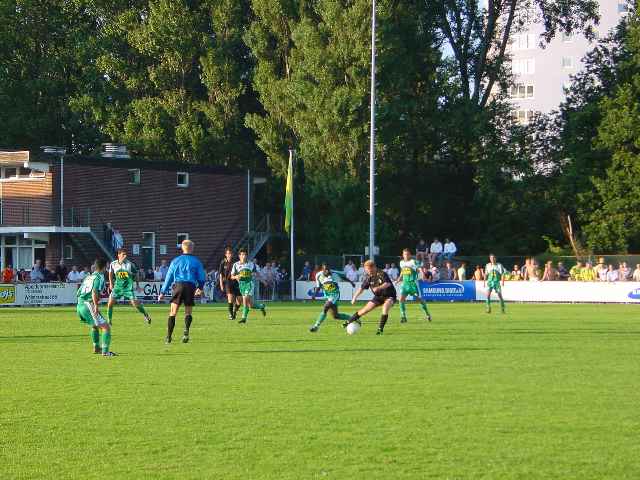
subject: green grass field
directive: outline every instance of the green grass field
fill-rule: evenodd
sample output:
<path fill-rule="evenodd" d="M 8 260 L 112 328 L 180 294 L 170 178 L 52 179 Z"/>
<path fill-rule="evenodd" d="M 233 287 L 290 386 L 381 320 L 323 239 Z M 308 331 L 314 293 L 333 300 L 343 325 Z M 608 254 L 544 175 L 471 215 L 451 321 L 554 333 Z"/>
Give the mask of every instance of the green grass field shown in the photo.
<path fill-rule="evenodd" d="M 427 324 L 412 305 L 410 323 L 400 326 L 396 307 L 383 337 L 374 336 L 378 315 L 366 317 L 360 334 L 350 337 L 330 318 L 316 335 L 307 331 L 321 306 L 308 304 L 271 304 L 266 320 L 254 310 L 246 327 L 227 320 L 225 307 L 199 307 L 195 313 L 191 344 L 163 345 L 167 308 L 152 307 L 154 322 L 149 328 L 130 306 L 116 308 L 112 349 L 121 355 L 112 359 L 91 355 L 87 327 L 79 323 L 72 308 L 0 309 L 0 479 L 323 479 L 640 479 L 640 387 L 640 309 L 632 305 L 508 305 L 508 315 L 485 315 L 481 304 L 436 304 L 431 307 L 435 322 Z"/>

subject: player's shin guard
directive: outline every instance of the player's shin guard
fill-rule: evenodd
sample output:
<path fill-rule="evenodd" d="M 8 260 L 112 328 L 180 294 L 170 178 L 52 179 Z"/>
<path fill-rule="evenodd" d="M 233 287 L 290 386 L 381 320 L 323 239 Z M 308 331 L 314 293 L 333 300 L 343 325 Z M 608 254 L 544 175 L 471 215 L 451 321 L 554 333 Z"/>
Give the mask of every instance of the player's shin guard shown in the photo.
<path fill-rule="evenodd" d="M 399 305 L 401 316 L 402 318 L 406 318 L 406 302 L 401 301 L 400 300 Z"/>
<path fill-rule="evenodd" d="M 243 306 L 242 319 L 244 321 L 246 321 L 250 310 L 248 306 Z"/>
<path fill-rule="evenodd" d="M 378 328 L 378 329 L 381 333 L 384 329 L 388 319 L 388 314 L 383 314 L 381 316 Z"/>
<path fill-rule="evenodd" d="M 108 353 L 111 341 L 111 333 L 110 329 L 104 329 L 103 328 L 101 337 L 102 341 L 102 353 Z"/>
<path fill-rule="evenodd" d="M 90 335 L 91 337 L 94 350 L 100 347 L 100 334 L 99 330 L 95 327 L 92 327 L 90 331 Z"/>
<path fill-rule="evenodd" d="M 193 320 L 192 315 L 185 315 L 184 321 L 185 327 L 185 333 L 188 333 L 189 332 L 192 321 Z"/>
<path fill-rule="evenodd" d="M 170 316 L 168 317 L 167 328 L 167 337 L 171 338 L 175 327 L 175 323 L 176 317 L 174 316 Z"/>

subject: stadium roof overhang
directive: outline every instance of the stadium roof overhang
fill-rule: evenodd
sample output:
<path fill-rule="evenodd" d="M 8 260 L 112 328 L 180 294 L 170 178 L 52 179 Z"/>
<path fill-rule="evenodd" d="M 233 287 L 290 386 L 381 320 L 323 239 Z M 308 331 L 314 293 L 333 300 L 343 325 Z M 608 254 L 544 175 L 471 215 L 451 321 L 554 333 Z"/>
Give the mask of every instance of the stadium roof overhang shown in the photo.
<path fill-rule="evenodd" d="M 69 233 L 73 234 L 86 233 L 91 233 L 90 227 L 71 227 L 49 226 L 4 226 L 0 228 L 0 234 L 23 234 L 27 235 L 32 234 L 57 233 Z"/>
<path fill-rule="evenodd" d="M 49 172 L 49 163 L 45 161 L 37 161 L 32 158 L 30 151 L 0 151 L 0 166 L 13 167 L 22 167 L 45 172 Z"/>

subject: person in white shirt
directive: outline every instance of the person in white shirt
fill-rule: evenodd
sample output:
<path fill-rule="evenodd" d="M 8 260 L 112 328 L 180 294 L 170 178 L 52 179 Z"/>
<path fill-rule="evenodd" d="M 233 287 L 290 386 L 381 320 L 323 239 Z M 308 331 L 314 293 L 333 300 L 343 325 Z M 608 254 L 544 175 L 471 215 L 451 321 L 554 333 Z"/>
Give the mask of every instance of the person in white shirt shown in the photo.
<path fill-rule="evenodd" d="M 86 268 L 82 268 L 79 272 L 78 276 L 80 281 L 83 281 L 85 277 L 89 275 L 89 273 Z"/>
<path fill-rule="evenodd" d="M 457 253 L 457 248 L 454 242 L 447 238 L 446 240 L 445 238 L 444 251 L 443 249 L 444 254 L 444 256 L 443 254 L 445 260 L 451 260 L 454 255 L 455 257 L 456 251 Z"/>
<path fill-rule="evenodd" d="M 634 270 L 632 278 L 634 282 L 640 282 L 640 264 L 636 264 L 636 269 Z"/>
<path fill-rule="evenodd" d="M 618 272 L 619 274 L 619 281 L 630 281 L 632 273 L 630 268 L 628 267 L 626 262 L 622 262 L 619 266 Z"/>
<path fill-rule="evenodd" d="M 44 282 L 45 278 L 41 260 L 36 260 L 36 261 L 31 270 L 30 275 L 30 282 L 37 283 Z"/>
<path fill-rule="evenodd" d="M 72 283 L 76 283 L 81 281 L 81 277 L 77 267 L 76 265 L 73 265 L 67 276 L 67 282 Z"/>
<path fill-rule="evenodd" d="M 358 272 L 355 267 L 355 266 L 351 260 L 345 267 L 345 274 L 347 278 L 350 282 L 354 282 L 358 281 L 358 276 L 359 278 Z"/>
<path fill-rule="evenodd" d="M 362 281 L 363 277 L 364 277 L 365 273 L 364 265 L 361 265 L 357 271 L 358 276 L 358 280 L 356 281 Z"/>
<path fill-rule="evenodd" d="M 160 268 L 160 266 L 156 266 L 153 273 L 154 273 L 154 281 L 159 282 L 163 280 L 163 277 L 162 272 Z"/>
<path fill-rule="evenodd" d="M 391 279 L 391 280 L 395 282 L 399 277 L 399 270 L 396 265 L 395 263 L 391 263 L 391 265 L 388 274 Z"/>
<path fill-rule="evenodd" d="M 439 269 L 434 265 L 432 265 L 431 269 L 432 281 L 435 282 L 439 281 L 440 279 L 441 278 Z"/>
<path fill-rule="evenodd" d="M 617 282 L 619 279 L 619 272 L 613 268 L 613 265 L 609 264 L 607 269 L 606 272 L 606 281 L 609 282 Z"/>
<path fill-rule="evenodd" d="M 434 263 L 435 263 L 439 260 L 442 255 L 443 250 L 443 246 L 441 242 L 436 238 L 435 238 L 430 247 L 429 262 L 433 264 Z"/>

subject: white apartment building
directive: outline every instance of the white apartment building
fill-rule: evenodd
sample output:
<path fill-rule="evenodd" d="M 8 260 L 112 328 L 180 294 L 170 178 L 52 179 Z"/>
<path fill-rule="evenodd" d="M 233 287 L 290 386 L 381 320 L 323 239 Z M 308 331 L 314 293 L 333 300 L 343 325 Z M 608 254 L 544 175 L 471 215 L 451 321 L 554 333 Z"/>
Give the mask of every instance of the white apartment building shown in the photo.
<path fill-rule="evenodd" d="M 582 69 L 582 59 L 587 52 L 594 47 L 594 42 L 590 42 L 582 35 L 577 33 L 570 36 L 559 34 L 544 49 L 540 47 L 540 35 L 544 30 L 540 24 L 532 23 L 527 30 L 513 35 L 509 50 L 512 57 L 512 69 L 517 83 L 511 90 L 510 95 L 516 108 L 516 116 L 520 122 L 527 123 L 534 112 L 548 113 L 558 107 L 565 97 L 565 90 L 570 84 L 570 77 Z M 629 7 L 626 0 L 600 0 L 599 10 L 600 22 L 597 28 L 597 37 L 604 37 L 616 26 Z"/>

